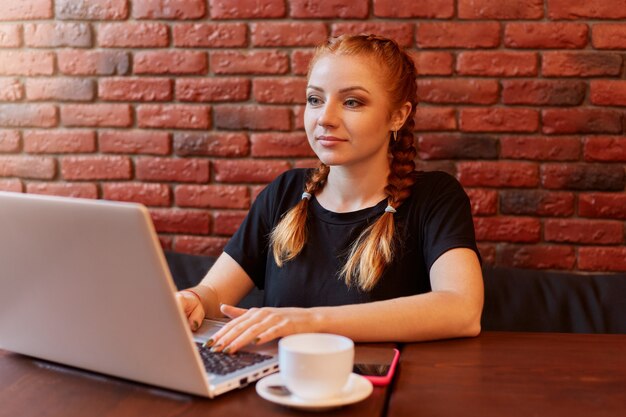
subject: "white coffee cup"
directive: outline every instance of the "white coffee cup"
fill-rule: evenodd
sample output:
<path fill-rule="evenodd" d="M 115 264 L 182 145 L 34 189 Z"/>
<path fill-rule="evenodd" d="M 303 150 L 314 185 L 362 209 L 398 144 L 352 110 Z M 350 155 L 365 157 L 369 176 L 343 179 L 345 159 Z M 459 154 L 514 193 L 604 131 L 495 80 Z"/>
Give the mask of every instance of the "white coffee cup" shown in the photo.
<path fill-rule="evenodd" d="M 293 394 L 304 399 L 315 400 L 331 398 L 339 394 L 346 385 L 353 368 L 354 356 L 354 344 L 352 340 L 344 336 L 320 333 L 305 333 L 292 335 L 282 338 L 279 342 L 279 362 L 280 372 L 284 383 Z"/>

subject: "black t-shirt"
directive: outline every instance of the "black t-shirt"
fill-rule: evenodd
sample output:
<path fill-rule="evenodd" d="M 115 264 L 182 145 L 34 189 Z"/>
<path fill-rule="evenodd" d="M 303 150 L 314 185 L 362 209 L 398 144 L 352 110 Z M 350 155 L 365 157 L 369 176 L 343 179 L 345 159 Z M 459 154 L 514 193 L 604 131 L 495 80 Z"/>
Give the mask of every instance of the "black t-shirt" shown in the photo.
<path fill-rule="evenodd" d="M 431 291 L 429 270 L 437 258 L 448 250 L 461 247 L 477 250 L 469 200 L 459 183 L 451 176 L 443 172 L 419 172 L 410 197 L 401 204 L 394 216 L 396 228 L 396 249 L 394 258 L 374 288 L 368 292 L 362 291 L 355 285 L 348 287 L 339 273 L 347 258 L 349 248 L 364 228 L 382 215 L 387 204 L 385 199 L 373 207 L 346 213 L 336 213 L 324 209 L 313 195 L 309 203 L 307 225 L 308 237 L 302 252 L 278 268 L 269 249 L 269 234 L 285 213 L 300 201 L 310 169 L 293 169 L 281 175 L 264 189 L 256 199 L 243 223 L 225 247 L 225 251 L 246 271 L 257 287 L 264 290 L 264 305 L 275 307 L 305 307 L 346 305 L 413 295 Z"/>

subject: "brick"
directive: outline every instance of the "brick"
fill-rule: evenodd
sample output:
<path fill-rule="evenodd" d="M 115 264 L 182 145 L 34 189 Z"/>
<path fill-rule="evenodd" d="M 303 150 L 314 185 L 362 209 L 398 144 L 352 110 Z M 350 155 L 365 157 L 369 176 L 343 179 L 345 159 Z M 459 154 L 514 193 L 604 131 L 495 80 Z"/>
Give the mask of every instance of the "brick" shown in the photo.
<path fill-rule="evenodd" d="M 619 24 L 602 24 L 598 23 L 593 25 L 592 34 L 592 44 L 595 49 L 622 49 L 626 48 L 626 27 L 623 23 Z"/>
<path fill-rule="evenodd" d="M 250 146 L 247 135 L 243 133 L 211 132 L 207 133 L 203 132 L 182 132 L 174 134 L 174 148 L 176 155 L 183 156 L 206 156 L 229 157 L 242 157 L 249 155 Z"/>
<path fill-rule="evenodd" d="M 290 16 L 296 18 L 339 18 L 346 19 L 353 18 L 360 19 L 368 17 L 369 13 L 369 0 L 353 0 L 349 3 L 342 0 L 328 0 L 321 2 L 306 0 L 290 0 Z"/>
<path fill-rule="evenodd" d="M 307 75 L 310 63 L 314 55 L 314 50 L 310 50 L 293 50 L 291 57 L 291 66 L 293 74 L 298 75 Z"/>
<path fill-rule="evenodd" d="M 74 78 L 64 78 L 57 77 L 53 78 L 31 78 L 26 80 L 26 96 L 29 101 L 47 101 L 51 100 L 68 101 L 90 101 L 94 99 L 95 95 L 95 86 L 93 81 L 88 79 Z"/>
<path fill-rule="evenodd" d="M 130 183 L 124 182 L 122 183 L 104 183 L 102 186 L 103 194 L 102 198 L 108 200 L 132 202 L 140 203 L 149 206 L 169 206 L 171 202 L 171 194 L 169 185 L 154 183 L 150 184 L 140 183 Z"/>
<path fill-rule="evenodd" d="M 612 53 L 590 52 L 543 52 L 542 72 L 545 77 L 585 77 L 608 76 L 620 76 L 623 60 L 619 54 Z"/>
<path fill-rule="evenodd" d="M 289 130 L 291 114 L 289 108 L 272 106 L 261 106 L 243 105 L 239 106 L 231 105 L 224 105 L 215 108 L 215 123 L 217 128 L 241 130 L 241 129 L 260 130 Z"/>
<path fill-rule="evenodd" d="M 214 74 L 286 74 L 289 68 L 289 59 L 286 53 L 279 51 L 269 51 L 261 50 L 259 51 L 244 52 L 236 51 L 218 51 L 210 53 L 210 65 Z"/>
<path fill-rule="evenodd" d="M 239 228 L 246 216 L 247 212 L 235 212 L 229 211 L 227 212 L 218 212 L 214 213 L 213 220 L 213 233 L 217 235 L 223 235 L 230 236 L 234 234 Z"/>
<path fill-rule="evenodd" d="M 136 109 L 138 127 L 166 128 L 193 129 L 208 129 L 211 123 L 210 118 L 211 108 L 208 106 L 201 106 L 177 104 L 159 105 L 149 105 L 139 105 Z"/>
<path fill-rule="evenodd" d="M 22 84 L 18 78 L 8 78 L 0 77 L 0 101 L 16 101 L 21 100 L 24 96 L 24 88 Z"/>
<path fill-rule="evenodd" d="M 574 213 L 574 206 L 575 198 L 573 193 L 569 192 L 538 190 L 501 190 L 499 194 L 500 208 L 500 212 L 504 214 L 545 216 L 560 217 L 571 217 Z"/>
<path fill-rule="evenodd" d="M 206 16 L 206 0 L 133 0 L 132 5 L 132 17 L 136 19 L 160 19 L 175 20 L 198 19 Z"/>
<path fill-rule="evenodd" d="M 247 101 L 250 96 L 250 81 L 245 78 L 239 78 L 209 77 L 207 78 L 177 78 L 175 86 L 176 96 L 179 101 L 196 102 Z"/>
<path fill-rule="evenodd" d="M 10 25 L 6 24 L 2 24 L 0 27 L 0 48 L 16 48 L 22 46 L 22 36 L 21 25 L 15 24 Z"/>
<path fill-rule="evenodd" d="M 56 163 L 54 158 L 38 156 L 4 156 L 0 155 L 0 177 L 15 177 L 41 179 L 51 179 L 55 177 L 56 173 Z"/>
<path fill-rule="evenodd" d="M 23 192 L 23 185 L 21 180 L 17 179 L 4 179 L 0 178 L 0 191 L 12 192 L 16 192 L 20 193 Z"/>
<path fill-rule="evenodd" d="M 534 132 L 538 130 L 539 126 L 539 115 L 538 111 L 529 109 L 507 108 L 467 108 L 460 110 L 460 127 L 462 131 L 473 132 Z"/>
<path fill-rule="evenodd" d="M 579 195 L 578 212 L 581 217 L 608 218 L 626 220 L 626 194 L 622 193 L 582 193 Z"/>
<path fill-rule="evenodd" d="M 454 108 L 444 107 L 426 107 L 422 105 L 417 108 L 414 119 L 415 123 L 414 131 L 432 131 L 457 130 L 456 111 Z"/>
<path fill-rule="evenodd" d="M 128 16 L 129 12 L 127 0 L 110 0 L 103 2 L 100 0 L 81 0 L 79 3 L 74 0 L 55 0 L 55 14 L 56 18 L 64 20 L 125 20 Z"/>
<path fill-rule="evenodd" d="M 421 171 L 442 171 L 447 173 L 453 176 L 457 176 L 457 172 L 456 163 L 450 160 L 422 160 L 418 159 L 415 161 L 416 165 L 416 170 Z"/>
<path fill-rule="evenodd" d="M 623 222 L 619 221 L 585 220 L 580 219 L 546 219 L 544 223 L 544 239 L 547 241 L 602 245 L 600 244 L 619 244 L 624 242 L 624 227 Z"/>
<path fill-rule="evenodd" d="M 162 235 L 158 235 L 159 242 L 162 248 L 162 250 L 166 250 L 173 251 L 174 237 L 172 236 Z"/>
<path fill-rule="evenodd" d="M 293 103 L 306 104 L 306 92 L 307 80 L 304 78 L 294 78 L 255 78 L 253 82 L 253 94 L 256 101 L 260 103 L 288 104 Z"/>
<path fill-rule="evenodd" d="M 435 159 L 493 159 L 498 157 L 498 142 L 495 138 L 484 136 L 476 136 L 452 134 L 422 134 L 417 137 L 417 149 L 419 158 L 424 160 Z"/>
<path fill-rule="evenodd" d="M 246 186 L 224 185 L 180 185 L 175 188 L 175 198 L 176 204 L 180 207 L 214 208 L 246 209 L 250 207 L 250 195 Z"/>
<path fill-rule="evenodd" d="M 333 23 L 331 27 L 331 36 L 335 37 L 345 34 L 377 34 L 395 40 L 401 47 L 411 47 L 414 43 L 414 37 L 415 25 L 412 23 L 390 22 L 373 22 L 369 21 L 365 22 Z"/>
<path fill-rule="evenodd" d="M 585 98 L 586 92 L 586 83 L 581 81 L 545 80 L 502 80 L 502 103 L 507 104 L 545 105 L 554 106 L 573 106 L 582 104 Z"/>
<path fill-rule="evenodd" d="M 134 74 L 206 74 L 208 70 L 208 61 L 206 52 L 192 51 L 142 51 L 134 53 Z"/>
<path fill-rule="evenodd" d="M 173 40 L 174 46 L 181 47 L 205 47 L 209 48 L 224 47 L 242 47 L 247 46 L 247 25 L 244 23 L 186 23 L 184 24 L 178 24 L 173 26 Z"/>
<path fill-rule="evenodd" d="M 294 129 L 300 130 L 305 128 L 304 125 L 304 116 L 305 106 L 294 106 L 292 110 L 294 121 Z"/>
<path fill-rule="evenodd" d="M 85 23 L 75 23 L 56 22 L 50 23 L 24 24 L 24 41 L 26 46 L 35 47 L 92 47 L 92 40 L 91 29 L 89 25 Z"/>
<path fill-rule="evenodd" d="M 62 182 L 64 183 L 54 182 L 29 182 L 26 186 L 26 192 L 32 194 L 37 194 L 58 196 L 76 198 L 98 199 L 98 190 L 96 184 L 92 183 L 70 183 Z"/>
<path fill-rule="evenodd" d="M 54 54 L 51 52 L 19 50 L 21 51 L 0 51 L 0 75 L 22 75 L 26 76 L 47 75 L 52 75 L 54 71 Z"/>
<path fill-rule="evenodd" d="M 61 73 L 69 75 L 123 75 L 128 73 L 130 68 L 130 62 L 128 53 L 120 51 L 80 50 L 57 50 L 57 64 Z"/>
<path fill-rule="evenodd" d="M 480 162 L 461 162 L 457 164 L 458 173 L 457 177 L 463 186 L 488 187 L 535 187 L 539 185 L 539 172 L 537 163 L 523 162 L 492 162 L 482 161 Z"/>
<path fill-rule="evenodd" d="M 418 79 L 417 84 L 417 94 L 419 102 L 464 104 L 493 104 L 497 102 L 499 97 L 499 88 L 497 80 L 457 78 L 452 79 L 442 78 L 436 79 Z"/>
<path fill-rule="evenodd" d="M 476 233 L 476 239 L 479 241 L 496 241 L 526 243 L 534 243 L 540 240 L 541 225 L 539 219 L 527 217 L 497 216 L 499 217 L 478 217 L 474 218 L 474 222 Z"/>
<path fill-rule="evenodd" d="M 458 16 L 462 19 L 497 19 L 501 20 L 536 19 L 541 19 L 544 15 L 544 9 L 543 0 L 506 0 L 495 2 L 487 0 L 458 0 Z"/>
<path fill-rule="evenodd" d="M 496 245 L 492 244 L 482 243 L 478 243 L 477 245 L 480 253 L 483 266 L 487 265 L 491 266 L 495 266 L 496 260 Z"/>
<path fill-rule="evenodd" d="M 53 17 L 52 4 L 52 0 L 12 0 L 10 1 L 4 1 L 0 2 L 0 21 L 6 20 L 7 21 L 23 20 L 46 19 Z"/>
<path fill-rule="evenodd" d="M 193 254 L 199 255 L 216 257 L 220 255 L 228 242 L 229 238 L 219 237 L 207 237 L 185 236 L 176 236 L 174 243 L 174 249 L 176 252 Z"/>
<path fill-rule="evenodd" d="M 231 183 L 235 182 L 256 183 L 269 183 L 279 175 L 291 168 L 288 162 L 283 160 L 270 161 L 268 160 L 216 160 L 214 162 L 215 180 L 219 182 Z"/>
<path fill-rule="evenodd" d="M 320 161 L 316 158 L 314 159 L 308 158 L 310 159 L 299 159 L 293 163 L 293 168 L 314 168 L 318 166 Z"/>
<path fill-rule="evenodd" d="M 496 190 L 478 189 L 467 189 L 466 192 L 470 200 L 472 215 L 485 215 L 496 214 L 498 205 L 498 196 Z"/>
<path fill-rule="evenodd" d="M 58 124 L 57 107 L 51 104 L 0 104 L 0 127 L 53 127 Z"/>
<path fill-rule="evenodd" d="M 626 162 L 626 138 L 622 136 L 592 136 L 584 139 L 583 153 L 585 161 Z"/>
<path fill-rule="evenodd" d="M 504 136 L 500 138 L 500 157 L 508 159 L 520 159 L 564 161 L 568 161 L 579 160 L 581 153 L 581 147 L 580 138 L 575 136 L 562 136 L 556 137 L 534 136 Z"/>
<path fill-rule="evenodd" d="M 374 16 L 380 17 L 403 18 L 421 17 L 424 18 L 451 18 L 454 14 L 454 0 L 374 0 L 373 5 L 373 10 Z"/>
<path fill-rule="evenodd" d="M 204 235 L 210 233 L 210 218 L 208 213 L 203 211 L 197 211 L 174 209 L 150 209 L 150 214 L 154 225 L 157 232 L 180 233 L 187 233 Z"/>
<path fill-rule="evenodd" d="M 209 181 L 209 161 L 204 159 L 190 158 L 181 159 L 175 158 L 143 157 L 135 159 L 135 175 L 137 180 L 156 181 L 187 182 L 203 183 Z"/>
<path fill-rule="evenodd" d="M 316 46 L 325 41 L 328 37 L 328 32 L 325 24 L 320 22 L 311 23 L 289 22 L 264 22 L 260 23 L 253 23 L 250 25 L 251 29 L 251 37 L 252 45 L 262 47 L 285 46 Z"/>
<path fill-rule="evenodd" d="M 587 109 L 578 108 L 574 109 L 551 109 L 543 110 L 542 114 L 543 124 L 543 133 L 550 134 L 592 133 L 621 133 L 622 129 L 622 116 L 618 111 L 588 108 Z"/>
<path fill-rule="evenodd" d="M 266 185 L 254 185 L 250 187 L 251 189 L 252 202 L 254 202 L 260 193 L 264 189 L 268 186 Z M 319 165 L 319 160 L 318 163 L 317 165 Z"/>
<path fill-rule="evenodd" d="M 588 18 L 599 19 L 621 19 L 626 18 L 626 0 L 550 0 L 547 5 L 548 15 L 549 19 L 584 19 Z"/>
<path fill-rule="evenodd" d="M 30 153 L 89 153 L 96 151 L 95 138 L 95 132 L 91 131 L 73 130 L 56 130 L 52 131 L 46 130 L 37 130 L 33 131 L 27 131 L 23 132 L 24 151 Z"/>
<path fill-rule="evenodd" d="M 305 133 L 291 132 L 289 133 L 278 133 L 256 134 L 251 134 L 251 156 L 256 157 L 315 157 L 314 153 L 309 144 Z"/>
<path fill-rule="evenodd" d="M 497 264 L 503 266 L 515 268 L 538 269 L 557 269 L 570 270 L 574 268 L 576 261 L 576 254 L 574 248 L 570 246 L 554 245 L 542 245 L 506 245 L 498 250 L 497 259 Z"/>
<path fill-rule="evenodd" d="M 164 47 L 169 45 L 169 34 L 167 24 L 152 22 L 148 23 L 144 22 L 125 22 L 123 23 L 103 23 L 98 26 L 97 35 L 97 42 L 99 46 L 104 47 L 148 48 L 155 47 Z"/>
<path fill-rule="evenodd" d="M 624 190 L 626 183 L 626 174 L 623 167 L 619 166 L 602 164 L 544 164 L 541 168 L 541 181 L 544 188 L 551 189 L 591 190 L 614 191 Z"/>
<path fill-rule="evenodd" d="M 589 29 L 587 24 L 579 23 L 564 23 L 560 22 L 540 23 L 522 22 L 524 23 L 507 23 L 505 27 L 504 38 L 504 45 L 509 48 L 550 49 L 573 49 L 584 48 L 587 44 Z"/>
<path fill-rule="evenodd" d="M 99 131 L 98 143 L 100 151 L 104 153 L 139 154 L 168 155 L 171 152 L 170 133 L 159 131 L 135 130 L 115 130 L 105 131 Z"/>
<path fill-rule="evenodd" d="M 466 75 L 491 76 L 506 77 L 535 76 L 538 72 L 538 58 L 536 53 L 516 52 L 508 52 L 481 51 L 477 52 L 462 52 L 458 54 L 456 66 L 458 74 Z"/>
<path fill-rule="evenodd" d="M 61 121 L 64 126 L 78 126 L 101 127 L 129 127 L 132 123 L 131 107 L 126 104 L 110 104 L 98 103 L 96 104 L 70 104 L 61 106 Z"/>
<path fill-rule="evenodd" d="M 445 22 L 424 22 L 417 25 L 416 39 L 418 47 L 423 48 L 494 48 L 500 45 L 500 24 L 496 22 L 473 22 L 469 23 Z"/>
<path fill-rule="evenodd" d="M 427 51 L 425 52 L 409 52 L 409 56 L 412 58 L 416 68 L 417 74 L 421 76 L 426 75 L 451 75 L 453 71 L 454 56 L 448 52 L 433 52 Z"/>
<path fill-rule="evenodd" d="M 249 19 L 278 18 L 285 17 L 286 9 L 284 0 L 209 0 L 210 15 L 212 19 Z"/>
<path fill-rule="evenodd" d="M 578 266 L 580 270 L 601 271 L 606 271 L 621 272 L 626 271 L 626 247 L 580 247 L 578 253 Z"/>
<path fill-rule="evenodd" d="M 118 156 L 71 156 L 61 158 L 61 174 L 64 180 L 114 180 L 129 179 L 132 177 L 131 162 L 128 157 Z"/>
<path fill-rule="evenodd" d="M 172 85 L 172 81 L 166 78 L 128 77 L 112 77 L 110 78 L 103 78 L 99 80 L 98 89 L 99 98 L 103 100 L 114 101 L 169 101 L 173 99 Z"/>
<path fill-rule="evenodd" d="M 626 106 L 626 81 L 600 80 L 592 81 L 590 87 L 590 99 L 593 104 L 603 106 Z"/>
<path fill-rule="evenodd" d="M 19 131 L 15 130 L 0 130 L 0 153 L 16 153 L 20 151 L 21 147 L 21 143 Z"/>

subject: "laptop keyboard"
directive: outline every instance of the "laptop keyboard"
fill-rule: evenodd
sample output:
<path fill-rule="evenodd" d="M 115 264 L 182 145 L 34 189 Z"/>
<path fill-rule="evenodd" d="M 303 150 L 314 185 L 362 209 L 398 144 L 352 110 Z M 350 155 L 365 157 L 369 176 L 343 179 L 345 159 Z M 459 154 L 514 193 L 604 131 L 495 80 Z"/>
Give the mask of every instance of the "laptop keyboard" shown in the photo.
<path fill-rule="evenodd" d="M 203 347 L 201 343 L 196 343 L 205 367 L 208 372 L 220 375 L 225 375 L 244 368 L 261 362 L 268 359 L 272 358 L 272 356 L 249 352 L 245 352 L 241 351 L 234 354 L 227 354 L 220 352 L 211 352 L 209 347 Z"/>

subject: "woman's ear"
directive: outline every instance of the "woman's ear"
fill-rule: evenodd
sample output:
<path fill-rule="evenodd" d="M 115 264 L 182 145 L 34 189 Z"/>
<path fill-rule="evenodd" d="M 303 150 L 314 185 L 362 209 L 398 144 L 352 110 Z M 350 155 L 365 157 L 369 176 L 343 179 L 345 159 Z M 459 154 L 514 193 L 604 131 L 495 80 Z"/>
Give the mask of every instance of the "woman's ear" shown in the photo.
<path fill-rule="evenodd" d="M 412 104 L 408 101 L 403 104 L 396 110 L 393 112 L 391 120 L 392 130 L 399 130 L 404 124 L 412 109 Z"/>

